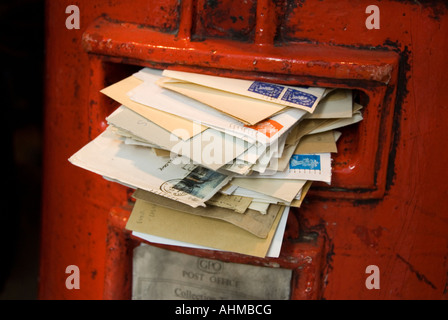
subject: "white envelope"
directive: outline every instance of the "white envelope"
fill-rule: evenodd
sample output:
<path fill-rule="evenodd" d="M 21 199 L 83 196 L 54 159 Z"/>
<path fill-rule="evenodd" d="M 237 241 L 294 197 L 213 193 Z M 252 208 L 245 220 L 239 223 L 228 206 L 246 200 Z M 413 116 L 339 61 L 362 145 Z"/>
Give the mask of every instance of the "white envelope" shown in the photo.
<path fill-rule="evenodd" d="M 263 178 L 255 179 L 245 178 L 239 177 L 235 177 L 231 182 L 231 184 L 240 187 L 268 195 L 282 200 L 286 202 L 291 202 L 295 198 L 296 198 L 300 191 L 306 183 L 306 180 L 286 179 L 261 179 Z"/>
<path fill-rule="evenodd" d="M 73 155 L 69 160 L 72 164 L 106 177 L 111 180 L 120 182 L 122 184 L 149 191 L 189 205 L 193 207 L 201 206 L 230 181 L 231 177 L 208 169 L 190 165 L 183 166 L 174 164 L 172 159 L 166 159 L 155 155 L 150 148 L 131 145 L 127 145 L 112 132 L 109 126 L 104 132 Z M 192 178 L 197 180 L 190 189 L 183 188 L 183 182 L 193 182 Z M 196 178 L 195 170 L 203 170 L 205 180 Z M 209 170 L 211 177 L 206 176 Z"/>
<path fill-rule="evenodd" d="M 257 161 L 263 154 L 266 150 L 267 146 L 257 142 L 248 149 L 243 153 L 236 158 L 237 160 L 248 163 L 249 164 L 255 164 Z"/>
<path fill-rule="evenodd" d="M 267 148 L 265 152 L 260 156 L 256 164 L 252 166 L 252 168 L 251 169 L 260 173 L 264 173 L 268 166 L 270 162 L 273 157 L 273 152 L 271 152 L 270 148 Z"/>
<path fill-rule="evenodd" d="M 264 178 L 287 179 L 294 179 L 316 181 L 321 181 L 331 184 L 331 153 L 323 153 L 321 154 L 311 154 L 301 155 L 293 154 L 288 164 L 288 167 L 283 171 L 277 171 L 273 174 L 268 175 L 256 173 L 246 176 L 248 178 Z"/>
<path fill-rule="evenodd" d="M 239 175 L 246 175 L 250 173 L 253 166 L 253 165 L 243 161 L 237 159 L 232 162 L 224 166 L 223 169 L 224 169 L 230 172 L 235 173 Z"/>

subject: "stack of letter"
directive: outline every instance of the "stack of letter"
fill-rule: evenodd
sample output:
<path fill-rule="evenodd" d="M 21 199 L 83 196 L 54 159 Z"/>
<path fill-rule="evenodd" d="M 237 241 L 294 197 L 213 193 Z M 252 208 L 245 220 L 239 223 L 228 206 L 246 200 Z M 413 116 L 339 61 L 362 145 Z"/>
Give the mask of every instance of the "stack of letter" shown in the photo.
<path fill-rule="evenodd" d="M 233 252 L 260 257 L 278 257 L 290 207 L 300 207 L 312 181 L 320 181 L 331 184 L 331 153 L 337 152 L 336 142 L 341 134 L 334 129 L 362 121 L 361 106 L 353 101 L 352 90 L 293 86 L 221 77 L 185 72 L 144 68 L 131 76 L 105 88 L 101 92 L 121 105 L 107 117 L 108 128 L 70 158 L 71 163 L 134 189 L 135 204 L 126 227 L 136 236 L 151 242 Z"/>

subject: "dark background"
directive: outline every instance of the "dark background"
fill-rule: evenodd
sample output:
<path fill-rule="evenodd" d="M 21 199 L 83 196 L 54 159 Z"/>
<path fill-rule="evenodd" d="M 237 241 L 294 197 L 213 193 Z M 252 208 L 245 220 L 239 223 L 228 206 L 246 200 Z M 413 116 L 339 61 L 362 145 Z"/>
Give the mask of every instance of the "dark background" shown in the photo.
<path fill-rule="evenodd" d="M 3 150 L 3 198 L 1 218 L 0 259 L 0 300 L 37 299 L 39 258 L 39 245 L 42 170 L 42 150 L 44 66 L 45 53 L 44 48 L 44 0 L 1 0 L 0 5 L 0 34 L 1 76 L 0 83 L 3 137 L 1 146 Z"/>

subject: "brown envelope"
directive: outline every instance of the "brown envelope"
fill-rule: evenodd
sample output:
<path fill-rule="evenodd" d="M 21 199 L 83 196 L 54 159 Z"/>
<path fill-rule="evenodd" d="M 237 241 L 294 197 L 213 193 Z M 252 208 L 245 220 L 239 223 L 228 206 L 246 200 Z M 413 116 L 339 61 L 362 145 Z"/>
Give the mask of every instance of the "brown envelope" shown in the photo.
<path fill-rule="evenodd" d="M 240 196 L 230 195 L 223 194 L 218 192 L 210 199 L 206 203 L 206 205 L 210 205 L 233 210 L 234 212 L 241 213 L 245 213 L 252 201 L 252 198 Z"/>
<path fill-rule="evenodd" d="M 126 226 L 127 229 L 152 235 L 213 248 L 220 250 L 234 252 L 264 258 L 268 251 L 282 214 L 278 214 L 266 238 L 260 238 L 234 225 L 221 220 L 208 218 L 194 215 L 159 206 L 142 200 L 137 199 L 134 208 Z"/>
<path fill-rule="evenodd" d="M 307 182 L 303 188 L 302 187 L 301 195 L 300 199 L 295 199 L 291 202 L 290 206 L 293 207 L 301 207 L 301 205 L 303 201 L 311 186 L 312 182 L 313 181 L 307 181 Z"/>
<path fill-rule="evenodd" d="M 263 238 L 267 237 L 273 225 L 274 221 L 282 206 L 276 205 L 269 209 L 267 215 L 262 215 L 256 211 L 248 209 L 244 214 L 234 213 L 233 210 L 225 208 L 211 206 L 194 208 L 174 200 L 156 195 L 156 194 L 139 189 L 137 189 L 132 196 L 135 198 L 141 200 L 166 208 L 190 214 L 222 220 L 232 224 L 249 232 L 258 237 Z"/>
<path fill-rule="evenodd" d="M 313 134 L 306 135 L 300 139 L 299 143 L 295 149 L 294 154 L 303 154 L 326 153 L 337 153 L 337 148 L 336 141 L 334 131 L 326 131 L 321 133 Z"/>

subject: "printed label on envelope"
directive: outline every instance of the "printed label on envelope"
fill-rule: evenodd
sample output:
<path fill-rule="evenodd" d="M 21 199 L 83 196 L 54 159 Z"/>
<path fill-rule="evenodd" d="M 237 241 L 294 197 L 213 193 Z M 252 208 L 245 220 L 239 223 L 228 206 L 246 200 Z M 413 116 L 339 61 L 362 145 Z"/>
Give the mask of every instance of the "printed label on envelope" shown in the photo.
<path fill-rule="evenodd" d="M 317 170 L 321 170 L 321 160 L 319 155 L 311 154 L 293 154 L 290 160 L 289 168 L 292 169 L 298 169 Z"/>
<path fill-rule="evenodd" d="M 133 265 L 133 286 L 132 299 L 137 300 L 225 300 L 233 299 L 238 300 L 285 300 L 290 298 L 290 292 L 292 269 L 262 267 L 236 263 L 232 263 L 198 257 L 158 248 L 153 246 L 142 244 L 134 250 Z"/>

